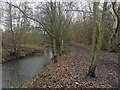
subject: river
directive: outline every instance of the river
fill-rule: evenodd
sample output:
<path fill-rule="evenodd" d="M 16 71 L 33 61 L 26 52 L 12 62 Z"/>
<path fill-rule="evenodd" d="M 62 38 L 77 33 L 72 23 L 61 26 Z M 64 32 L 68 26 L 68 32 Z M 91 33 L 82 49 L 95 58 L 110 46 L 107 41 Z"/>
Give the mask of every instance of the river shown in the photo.
<path fill-rule="evenodd" d="M 29 56 L 28 56 L 24 58 L 19 60 L 15 60 L 2 64 L 2 88 L 18 87 L 19 86 L 29 81 L 30 80 L 41 71 L 44 66 L 48 64 L 48 63 L 52 57 L 52 53 L 50 52 L 46 52 L 42 55 L 36 54 Z"/>

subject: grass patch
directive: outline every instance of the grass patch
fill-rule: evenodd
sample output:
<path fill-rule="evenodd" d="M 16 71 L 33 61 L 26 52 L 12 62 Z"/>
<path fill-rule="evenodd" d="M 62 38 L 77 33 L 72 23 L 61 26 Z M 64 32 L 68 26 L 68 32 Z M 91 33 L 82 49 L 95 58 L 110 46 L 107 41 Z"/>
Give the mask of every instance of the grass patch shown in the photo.
<path fill-rule="evenodd" d="M 32 52 L 39 52 L 37 53 L 42 52 L 44 51 L 44 50 L 42 46 L 35 45 L 25 44 L 21 46 L 21 51 L 24 51 L 25 54 L 30 54 Z"/>
<path fill-rule="evenodd" d="M 21 46 L 21 54 L 24 50 L 25 55 L 31 54 L 33 52 L 43 52 L 44 50 L 44 48 L 42 46 L 36 45 L 25 44 Z M 7 52 L 3 47 L 2 50 L 2 58 L 8 57 L 10 54 L 11 53 Z M 10 52 L 10 49 L 9 50 Z"/>
<path fill-rule="evenodd" d="M 40 51 L 43 51 L 43 47 L 41 46 L 35 45 L 25 44 L 21 46 L 22 48 L 27 49 Z"/>
<path fill-rule="evenodd" d="M 2 49 L 2 58 L 9 56 L 10 54 L 8 51 L 3 48 Z"/>

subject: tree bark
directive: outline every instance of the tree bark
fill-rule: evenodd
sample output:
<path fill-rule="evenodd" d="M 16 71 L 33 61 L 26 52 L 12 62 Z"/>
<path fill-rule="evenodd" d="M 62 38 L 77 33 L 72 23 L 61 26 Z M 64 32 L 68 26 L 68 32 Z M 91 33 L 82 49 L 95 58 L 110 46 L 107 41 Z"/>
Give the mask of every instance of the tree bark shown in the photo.
<path fill-rule="evenodd" d="M 15 34 L 13 30 L 12 19 L 12 6 L 13 5 L 9 4 L 9 22 L 10 28 L 12 35 L 13 46 L 13 50 L 12 51 L 13 55 L 16 55 L 16 45 Z M 11 2 L 10 1 L 10 3 L 11 3 Z"/>
<path fill-rule="evenodd" d="M 119 32 L 118 34 L 120 27 L 119 23 L 120 25 L 120 16 L 119 11 L 120 7 L 119 9 L 120 6 L 118 6 L 118 11 L 116 8 L 117 3 L 116 2 L 112 2 L 112 8 L 114 13 L 113 17 L 114 15 L 113 28 L 113 34 L 112 32 L 111 36 L 109 40 L 109 44 L 111 48 L 111 50 L 109 51 L 116 52 L 117 50 L 117 46 L 119 42 L 118 40 L 119 36 Z"/>
<path fill-rule="evenodd" d="M 104 2 L 103 8 L 102 17 L 99 23 L 98 20 L 97 20 L 99 16 L 98 12 L 99 10 L 98 6 L 99 8 L 99 2 L 94 2 L 94 8 L 93 6 L 94 10 L 93 9 L 94 13 L 94 26 L 95 26 L 93 30 L 93 34 L 92 41 L 93 39 L 92 43 L 92 47 L 93 45 L 92 50 L 92 61 L 90 66 L 89 69 L 87 76 L 94 77 L 95 77 L 95 72 L 96 68 L 100 53 L 101 47 L 103 43 L 103 39 L 105 27 L 105 20 L 104 22 L 106 14 L 107 2 Z M 97 33 L 97 29 L 98 31 L 98 36 Z"/>

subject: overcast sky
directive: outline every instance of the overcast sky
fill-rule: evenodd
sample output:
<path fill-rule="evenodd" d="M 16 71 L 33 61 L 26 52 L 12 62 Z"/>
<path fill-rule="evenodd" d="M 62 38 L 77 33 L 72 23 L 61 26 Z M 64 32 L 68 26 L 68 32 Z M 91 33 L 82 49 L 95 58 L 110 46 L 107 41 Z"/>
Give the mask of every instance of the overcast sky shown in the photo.
<path fill-rule="evenodd" d="M 58 1 L 67 2 L 71 2 L 71 1 L 75 2 L 80 1 L 78 2 L 89 1 L 87 2 L 92 1 L 96 1 L 94 2 L 102 1 L 103 3 L 104 0 L 51 0 L 54 1 Z M 23 1 L 32 2 L 40 2 L 51 1 L 49 0 L 11 0 L 12 1 L 17 2 L 25 2 Z M 120 2 L 120 0 L 106 0 L 104 1 L 109 1 L 107 2 L 111 1 L 115 1 Z M 7 0 L 5 0 L 0 0 L 1 1 L 6 1 Z M 11 1 L 8 0 L 7 1 Z"/>

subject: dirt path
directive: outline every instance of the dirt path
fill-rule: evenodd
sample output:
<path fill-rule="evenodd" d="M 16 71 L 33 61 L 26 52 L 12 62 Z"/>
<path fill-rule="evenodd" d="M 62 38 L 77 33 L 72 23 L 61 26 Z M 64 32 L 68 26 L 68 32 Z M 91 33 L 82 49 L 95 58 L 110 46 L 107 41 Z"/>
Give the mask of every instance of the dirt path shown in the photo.
<path fill-rule="evenodd" d="M 80 87 L 85 88 L 83 87 L 92 88 L 114 88 L 118 87 L 118 61 L 117 54 L 109 53 L 110 54 L 103 52 L 105 53 L 101 53 L 100 59 L 98 64 L 97 66 L 96 73 L 96 77 L 91 79 L 92 78 L 86 78 L 86 73 L 88 70 L 90 63 L 91 55 L 91 51 L 90 47 L 87 46 L 79 43 L 74 45 L 74 51 L 60 57 L 58 63 L 54 64 L 55 63 L 50 63 L 50 64 L 46 66 L 40 74 L 33 78 L 33 80 L 29 82 L 24 86 L 22 87 L 26 87 L 33 88 L 33 87 L 40 88 L 48 88 L 46 87 L 53 88 L 75 88 Z"/>

